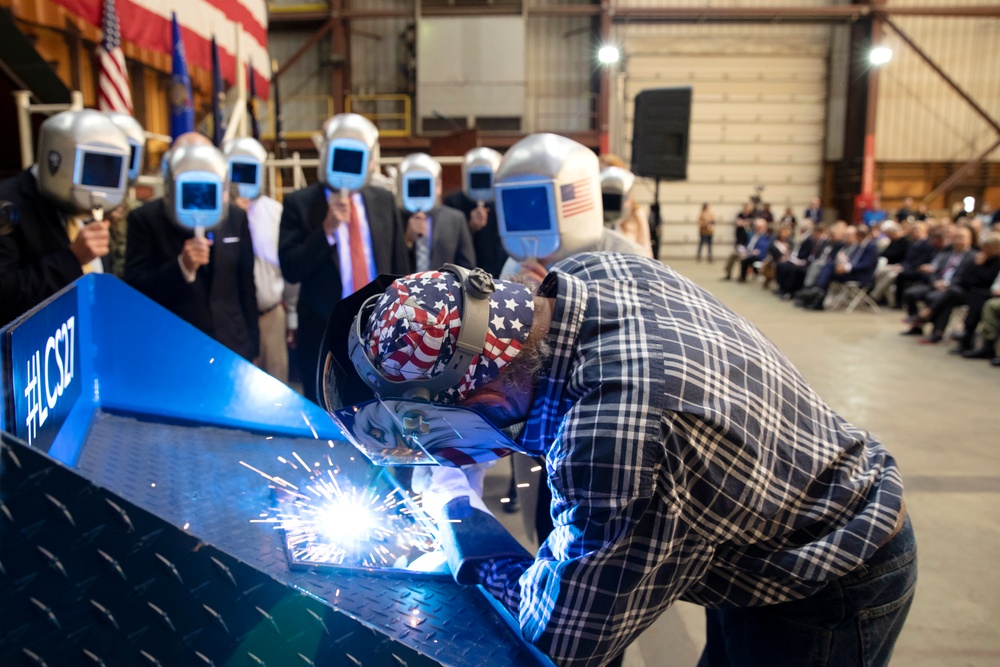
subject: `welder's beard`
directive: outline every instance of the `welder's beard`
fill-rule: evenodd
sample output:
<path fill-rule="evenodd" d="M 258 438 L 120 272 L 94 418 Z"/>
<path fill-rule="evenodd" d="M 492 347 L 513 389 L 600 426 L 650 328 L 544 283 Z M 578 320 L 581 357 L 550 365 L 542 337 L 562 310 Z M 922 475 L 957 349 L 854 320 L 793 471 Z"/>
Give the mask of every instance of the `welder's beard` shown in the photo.
<path fill-rule="evenodd" d="M 504 428 L 526 420 L 531 410 L 536 387 L 543 372 L 551 360 L 552 351 L 546 338 L 547 331 L 532 329 L 522 348 L 508 366 L 502 370 L 499 376 L 490 382 L 469 394 L 459 405 L 475 410 L 498 428 Z"/>

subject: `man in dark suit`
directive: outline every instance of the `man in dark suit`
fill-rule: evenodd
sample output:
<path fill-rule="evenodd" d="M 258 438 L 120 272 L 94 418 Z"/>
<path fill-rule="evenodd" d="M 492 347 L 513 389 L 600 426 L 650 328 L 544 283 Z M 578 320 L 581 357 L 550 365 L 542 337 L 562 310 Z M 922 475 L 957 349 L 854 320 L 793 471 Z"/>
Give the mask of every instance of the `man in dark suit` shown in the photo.
<path fill-rule="evenodd" d="M 954 231 L 950 246 L 938 253 L 928 267 L 920 267 L 926 268 L 927 282 L 916 284 L 908 288 L 902 296 L 907 308 L 910 328 L 901 335 L 923 335 L 923 325 L 927 320 L 921 316 L 920 303 L 929 303 L 940 294 L 946 291 L 958 272 L 959 268 L 966 259 L 976 254 L 972 249 L 972 233 L 968 227 L 957 227 Z"/>
<path fill-rule="evenodd" d="M 500 238 L 498 221 L 494 205 L 487 204 L 480 208 L 477 202 L 469 198 L 460 190 L 446 197 L 443 202 L 445 206 L 459 211 L 467 220 L 472 239 L 476 265 L 490 273 L 495 278 L 499 278 L 504 264 L 509 256 Z"/>
<path fill-rule="evenodd" d="M 109 252 L 109 223 L 94 211 L 115 208 L 126 195 L 127 158 L 131 150 L 125 136 L 103 113 L 91 110 L 58 113 L 45 121 L 39 131 L 38 149 L 39 163 L 13 177 L 0 181 L 0 327 L 40 303 L 87 272 L 105 270 L 104 260 Z M 103 161 L 108 173 L 86 172 L 76 163 L 87 150 L 76 150 L 81 142 L 88 147 L 98 146 L 102 155 L 120 157 L 117 174 L 113 162 Z M 91 189 L 84 180 L 89 176 L 98 185 Z"/>
<path fill-rule="evenodd" d="M 777 265 L 775 280 L 777 286 L 774 293 L 785 299 L 790 299 L 792 294 L 802 287 L 808 266 L 820 253 L 825 234 L 825 228 L 820 225 L 815 225 L 808 236 L 799 244 L 793 252 L 791 257 Z"/>
<path fill-rule="evenodd" d="M 296 351 L 297 363 L 305 397 L 316 402 L 319 353 L 329 316 L 337 303 L 381 274 L 401 275 L 409 272 L 410 261 L 404 241 L 404 230 L 392 194 L 380 188 L 366 186 L 378 147 L 378 132 L 369 120 L 355 114 L 338 114 L 324 125 L 324 142 L 320 152 L 320 181 L 285 197 L 279 231 L 279 259 L 284 280 L 301 285 L 298 305 L 299 323 Z M 351 170 L 355 178 L 351 179 L 333 168 L 339 165 Z M 360 158 L 350 152 L 359 153 L 358 145 L 365 145 L 367 153 Z M 336 154 L 341 149 L 347 154 L 343 159 Z M 345 149 L 340 141 L 350 141 Z"/>
<path fill-rule="evenodd" d="M 946 235 L 944 229 L 937 228 L 928 233 L 926 226 L 922 223 L 915 223 L 911 232 L 911 243 L 904 256 L 901 267 L 895 278 L 895 309 L 902 309 L 906 290 L 911 286 L 917 284 L 925 285 L 931 280 L 932 270 L 932 262 L 935 256 L 946 249 Z"/>
<path fill-rule="evenodd" d="M 440 205 L 441 185 L 441 165 L 426 153 L 414 153 L 404 158 L 399 167 L 399 190 L 403 207 L 400 213 L 406 224 L 405 243 L 411 255 L 410 272 L 420 272 L 438 268 L 443 264 L 452 263 L 467 268 L 474 268 L 477 264 L 470 231 L 461 212 Z"/>
<path fill-rule="evenodd" d="M 831 284 L 835 282 L 858 282 L 864 287 L 872 284 L 879 257 L 879 252 L 876 244 L 872 242 L 868 229 L 865 225 L 848 226 L 845 232 L 845 247 L 836 257 L 834 261 L 828 263 L 821 272 L 816 282 L 816 286 L 826 292 Z M 818 306 L 823 305 L 820 300 Z"/>
<path fill-rule="evenodd" d="M 766 258 L 769 247 L 772 241 L 772 237 L 768 232 L 768 222 L 765 218 L 759 217 L 754 221 L 754 232 L 746 246 L 746 251 L 741 260 L 738 282 L 745 282 L 747 273 L 752 270 L 756 272 L 754 266 L 757 262 L 761 262 Z"/>
<path fill-rule="evenodd" d="M 125 275 L 125 281 L 158 303 L 238 354 L 251 361 L 257 356 L 259 348 L 258 314 L 253 274 L 254 256 L 246 212 L 232 204 L 219 223 L 203 239 L 177 221 L 174 195 L 178 185 L 167 183 L 167 196 L 149 202 L 129 214 Z M 191 154 L 182 150 L 188 146 L 219 160 L 220 181 L 227 185 L 227 161 L 203 136 L 190 133 L 177 138 L 169 154 L 168 178 L 176 178 L 187 170 L 178 161 Z"/>
<path fill-rule="evenodd" d="M 447 206 L 437 206 L 427 213 L 403 213 L 408 214 L 405 239 L 410 255 L 412 272 L 416 272 L 438 268 L 447 262 L 471 269 L 476 267 L 476 257 L 472 237 L 462 212 Z M 421 267 L 416 252 L 416 244 L 421 236 L 427 236 L 430 247 L 428 266 Z"/>

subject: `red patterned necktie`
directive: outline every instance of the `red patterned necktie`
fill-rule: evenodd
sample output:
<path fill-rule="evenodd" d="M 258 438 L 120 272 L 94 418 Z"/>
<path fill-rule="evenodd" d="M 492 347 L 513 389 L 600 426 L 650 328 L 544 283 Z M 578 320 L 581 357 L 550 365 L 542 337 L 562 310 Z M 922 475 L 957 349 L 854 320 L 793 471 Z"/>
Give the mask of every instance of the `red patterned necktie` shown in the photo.
<path fill-rule="evenodd" d="M 367 261 L 365 256 L 364 243 L 361 234 L 361 228 L 357 209 L 352 197 L 350 201 L 350 221 L 348 226 L 350 253 L 352 268 L 353 290 L 357 291 L 363 287 L 369 282 Z"/>

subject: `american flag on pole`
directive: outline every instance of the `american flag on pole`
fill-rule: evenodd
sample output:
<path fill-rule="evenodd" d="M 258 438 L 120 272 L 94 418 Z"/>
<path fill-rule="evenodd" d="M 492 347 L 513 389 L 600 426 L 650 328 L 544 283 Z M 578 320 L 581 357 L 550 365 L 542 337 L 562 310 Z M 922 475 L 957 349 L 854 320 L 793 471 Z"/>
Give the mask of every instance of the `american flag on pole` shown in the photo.
<path fill-rule="evenodd" d="M 98 109 L 105 111 L 115 111 L 131 115 L 133 114 L 132 102 L 125 58 L 121 48 L 121 38 L 118 18 L 115 8 L 115 0 L 105 0 L 102 18 L 102 41 L 98 47 L 99 73 Z"/>
<path fill-rule="evenodd" d="M 591 191 L 591 184 L 592 180 L 589 176 L 569 184 L 560 186 L 560 195 L 562 212 L 564 218 L 572 217 L 594 209 L 594 202 Z"/>

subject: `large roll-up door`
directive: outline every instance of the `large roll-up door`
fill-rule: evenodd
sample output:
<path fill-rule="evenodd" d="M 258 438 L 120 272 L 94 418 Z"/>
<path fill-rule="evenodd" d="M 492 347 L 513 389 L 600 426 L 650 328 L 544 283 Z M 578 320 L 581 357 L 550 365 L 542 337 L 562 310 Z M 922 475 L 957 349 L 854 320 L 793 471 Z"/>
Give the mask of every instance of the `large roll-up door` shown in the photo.
<path fill-rule="evenodd" d="M 646 88 L 691 85 L 693 93 L 688 181 L 660 184 L 660 200 L 663 219 L 661 257 L 690 256 L 697 239 L 696 222 L 702 201 L 712 203 L 718 221 L 716 239 L 720 251 L 733 237 L 731 221 L 758 184 L 764 186 L 763 199 L 770 202 L 777 220 L 788 205 L 800 217 L 810 199 L 821 192 L 827 89 L 827 69 L 830 28 L 825 26 L 717 25 L 654 25 L 646 26 L 619 26 L 617 35 L 624 45 L 623 73 L 617 78 L 612 107 L 614 128 L 613 145 L 629 160 L 635 94 Z M 638 200 L 646 205 L 653 200 L 653 181 L 641 178 L 634 191 Z"/>

